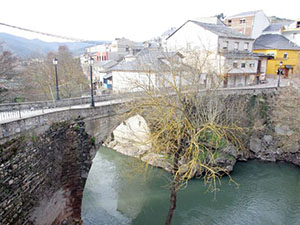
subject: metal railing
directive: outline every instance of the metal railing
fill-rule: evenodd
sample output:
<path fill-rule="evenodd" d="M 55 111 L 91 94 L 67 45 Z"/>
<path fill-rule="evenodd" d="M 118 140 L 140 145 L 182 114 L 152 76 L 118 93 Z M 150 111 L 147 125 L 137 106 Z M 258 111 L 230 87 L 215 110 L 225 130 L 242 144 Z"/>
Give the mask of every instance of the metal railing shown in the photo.
<path fill-rule="evenodd" d="M 11 120 L 34 116 L 51 112 L 58 108 L 65 108 L 73 106 L 78 106 L 83 105 L 90 104 L 90 97 L 80 97 L 82 98 L 77 98 L 63 99 L 59 101 L 48 101 L 32 102 L 16 103 L 0 104 L 0 123 L 2 123 Z M 238 88 L 223 88 L 216 90 L 222 94 L 226 93 L 230 94 L 237 93 L 256 93 L 264 91 L 270 91 L 272 92 L 278 89 L 275 87 L 242 87 Z M 102 102 L 115 100 L 120 99 L 131 98 L 143 96 L 143 92 L 125 92 L 127 93 L 115 94 L 107 94 L 94 97 L 95 102 Z M 208 90 L 202 90 L 200 92 L 210 91 Z"/>

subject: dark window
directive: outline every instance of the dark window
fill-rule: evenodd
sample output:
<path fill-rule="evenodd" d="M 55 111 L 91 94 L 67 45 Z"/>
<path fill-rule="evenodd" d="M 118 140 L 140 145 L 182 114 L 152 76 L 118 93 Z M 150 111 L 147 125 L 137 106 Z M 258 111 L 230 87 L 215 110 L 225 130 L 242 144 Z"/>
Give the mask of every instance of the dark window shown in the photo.
<path fill-rule="evenodd" d="M 288 57 L 288 53 L 284 53 L 284 59 L 287 59 Z"/>
<path fill-rule="evenodd" d="M 246 23 L 246 19 L 240 19 L 240 24 Z"/>
<path fill-rule="evenodd" d="M 228 49 L 229 42 L 227 41 L 223 42 L 224 46 L 223 44 L 223 49 Z"/>
<path fill-rule="evenodd" d="M 296 28 L 300 28 L 300 21 L 297 21 Z"/>
<path fill-rule="evenodd" d="M 234 62 L 233 64 L 233 68 L 238 68 L 238 63 Z"/>
<path fill-rule="evenodd" d="M 241 68 L 246 68 L 246 63 L 241 63 Z"/>

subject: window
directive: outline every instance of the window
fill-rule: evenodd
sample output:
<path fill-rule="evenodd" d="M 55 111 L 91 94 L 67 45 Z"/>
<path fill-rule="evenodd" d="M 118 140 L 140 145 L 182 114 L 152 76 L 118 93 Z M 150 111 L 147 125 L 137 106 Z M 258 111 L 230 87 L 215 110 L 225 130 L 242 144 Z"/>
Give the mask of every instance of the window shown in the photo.
<path fill-rule="evenodd" d="M 254 68 L 255 64 L 254 63 L 250 63 L 249 66 L 250 68 Z"/>
<path fill-rule="evenodd" d="M 236 62 L 233 63 L 233 68 L 238 68 L 238 63 Z"/>
<path fill-rule="evenodd" d="M 293 33 L 293 39 L 296 39 L 297 35 L 297 33 Z"/>
<path fill-rule="evenodd" d="M 246 19 L 240 19 L 240 24 L 246 23 Z"/>
<path fill-rule="evenodd" d="M 241 68 L 246 68 L 246 63 L 242 62 L 244 63 L 241 63 Z"/>
<path fill-rule="evenodd" d="M 235 42 L 234 45 L 234 50 L 238 50 L 239 48 L 239 42 Z"/>
<path fill-rule="evenodd" d="M 300 21 L 297 21 L 296 28 L 300 28 Z"/>
<path fill-rule="evenodd" d="M 288 57 L 288 53 L 284 53 L 284 59 L 287 59 Z"/>
<path fill-rule="evenodd" d="M 228 20 L 228 26 L 231 26 L 232 20 Z"/>
<path fill-rule="evenodd" d="M 244 50 L 247 51 L 249 50 L 249 42 L 245 42 L 244 45 Z"/>
<path fill-rule="evenodd" d="M 229 42 L 228 41 L 224 41 L 223 44 L 223 49 L 228 49 Z"/>

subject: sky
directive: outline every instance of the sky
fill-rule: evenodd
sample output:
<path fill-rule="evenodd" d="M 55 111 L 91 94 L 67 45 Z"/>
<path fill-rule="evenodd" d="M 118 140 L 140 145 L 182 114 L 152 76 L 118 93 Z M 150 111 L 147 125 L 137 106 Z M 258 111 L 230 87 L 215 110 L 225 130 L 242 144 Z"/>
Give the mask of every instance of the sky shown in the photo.
<path fill-rule="evenodd" d="M 25 28 L 79 39 L 92 40 L 105 40 L 110 41 L 116 38 L 124 37 L 136 41 L 144 41 L 160 35 L 165 31 L 172 27 L 180 27 L 186 20 L 202 17 L 212 16 L 222 13 L 229 16 L 243 12 L 258 10 L 263 10 L 267 16 L 275 16 L 292 19 L 300 19 L 300 0 L 294 0 L 277 1 L 273 0 L 253 0 L 249 1 L 233 0 L 105 0 L 31 0 L 1 0 L 0 15 L 0 23 L 4 23 Z M 63 41 L 10 28 L 0 25 L 0 32 L 9 33 L 31 39 L 37 38 L 46 41 Z"/>

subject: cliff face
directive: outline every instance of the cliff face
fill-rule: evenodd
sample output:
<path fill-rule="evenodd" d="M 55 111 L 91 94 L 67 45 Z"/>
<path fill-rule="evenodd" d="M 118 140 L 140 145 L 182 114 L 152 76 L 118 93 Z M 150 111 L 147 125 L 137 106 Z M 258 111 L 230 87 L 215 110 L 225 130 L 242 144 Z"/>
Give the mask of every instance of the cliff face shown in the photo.
<path fill-rule="evenodd" d="M 93 139 L 85 132 L 84 123 L 79 121 L 72 123 L 63 123 L 53 124 L 46 132 L 39 136 L 23 136 L 10 141 L 1 146 L 0 155 L 0 223 L 4 225 L 7 224 L 81 224 L 81 203 L 83 190 L 92 161 L 96 150 Z"/>

